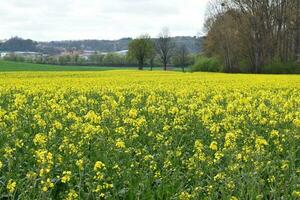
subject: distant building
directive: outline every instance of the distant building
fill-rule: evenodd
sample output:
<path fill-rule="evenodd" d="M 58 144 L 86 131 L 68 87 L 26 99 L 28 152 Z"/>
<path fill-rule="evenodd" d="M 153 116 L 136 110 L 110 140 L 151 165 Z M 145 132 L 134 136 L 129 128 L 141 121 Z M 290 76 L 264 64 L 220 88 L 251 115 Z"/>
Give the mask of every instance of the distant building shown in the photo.
<path fill-rule="evenodd" d="M 83 51 L 72 50 L 70 51 L 66 51 L 61 53 L 62 56 L 76 56 L 76 55 L 85 60 L 88 60 L 90 56 L 91 56 L 97 53 L 96 51 L 83 50 Z"/>
<path fill-rule="evenodd" d="M 76 55 L 80 57 L 81 59 L 88 60 L 90 59 L 90 57 L 96 54 L 100 55 L 104 55 L 104 56 L 110 53 L 113 53 L 123 56 L 127 55 L 128 51 L 128 50 L 117 51 L 113 52 L 103 52 L 87 50 L 78 51 L 76 50 L 71 50 L 69 51 L 65 51 L 60 54 L 62 56 L 76 56 Z"/>
<path fill-rule="evenodd" d="M 5 39 L 4 40 L 0 40 L 0 44 L 3 43 L 4 43 L 8 40 Z"/>
<path fill-rule="evenodd" d="M 0 58 L 2 59 L 8 55 L 10 53 L 6 52 L 0 52 Z"/>
<path fill-rule="evenodd" d="M 129 50 L 124 50 L 120 51 L 114 52 L 120 55 L 124 55 L 123 56 L 127 55 L 128 51 Z"/>
<path fill-rule="evenodd" d="M 14 53 L 16 55 L 27 57 L 32 57 L 41 56 L 42 54 L 43 53 L 35 52 L 29 52 L 15 51 L 16 52 L 11 52 Z"/>
<path fill-rule="evenodd" d="M 48 55 L 37 52 L 27 52 L 19 51 L 15 51 L 13 52 L 0 52 L 0 57 L 3 58 L 10 55 L 10 54 L 14 54 L 14 55 L 26 58 L 33 58 L 33 59 L 38 57 L 39 56 L 45 57 Z"/>
<path fill-rule="evenodd" d="M 79 55 L 82 59 L 87 60 L 89 59 L 89 57 L 97 53 L 96 51 L 91 51 L 86 50 L 82 51 Z"/>

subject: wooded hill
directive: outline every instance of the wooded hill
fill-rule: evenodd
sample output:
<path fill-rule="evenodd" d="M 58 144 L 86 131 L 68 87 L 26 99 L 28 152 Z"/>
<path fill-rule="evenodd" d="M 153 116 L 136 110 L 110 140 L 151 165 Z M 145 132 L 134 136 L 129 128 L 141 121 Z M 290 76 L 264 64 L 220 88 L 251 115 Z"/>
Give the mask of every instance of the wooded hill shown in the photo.
<path fill-rule="evenodd" d="M 42 42 L 38 42 L 31 40 L 25 40 L 18 37 L 14 37 L 1 44 L 0 45 L 0 51 L 10 51 L 8 52 L 17 51 L 33 51 L 40 52 L 52 55 L 62 53 L 60 52 L 75 50 L 83 50 L 105 52 L 112 52 L 126 50 L 128 49 L 128 45 L 132 38 L 123 38 L 119 40 L 90 40 L 60 41 Z M 183 37 L 179 36 L 173 38 L 174 43 L 179 46 L 183 44 L 187 46 L 189 53 L 196 53 L 200 51 L 202 46 L 203 38 L 193 37 Z"/>

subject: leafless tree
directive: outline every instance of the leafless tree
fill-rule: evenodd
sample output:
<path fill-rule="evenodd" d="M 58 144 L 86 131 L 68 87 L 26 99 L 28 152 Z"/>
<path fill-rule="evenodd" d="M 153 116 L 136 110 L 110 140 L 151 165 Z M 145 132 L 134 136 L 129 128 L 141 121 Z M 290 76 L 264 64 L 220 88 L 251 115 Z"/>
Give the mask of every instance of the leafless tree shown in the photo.
<path fill-rule="evenodd" d="M 163 28 L 161 32 L 159 33 L 158 38 L 156 44 L 157 53 L 158 53 L 160 59 L 163 64 L 165 72 L 167 70 L 167 66 L 172 56 L 175 45 L 171 38 L 169 29 L 167 28 Z"/>
<path fill-rule="evenodd" d="M 186 45 L 182 44 L 181 47 L 180 45 L 176 52 L 176 56 L 178 61 L 178 63 L 181 67 L 183 72 L 185 72 L 185 68 L 187 67 L 188 63 L 188 53 L 189 53 L 187 48 Z"/>
<path fill-rule="evenodd" d="M 218 54 L 224 61 L 225 69 L 231 72 L 233 67 L 241 60 L 246 60 L 252 66 L 251 71 L 256 73 L 260 72 L 262 67 L 276 59 L 280 59 L 283 63 L 291 61 L 295 61 L 299 53 L 300 33 L 300 19 L 299 15 L 300 9 L 299 0 L 212 0 L 208 10 L 207 27 L 208 39 L 206 42 L 206 48 L 208 48 L 210 53 Z M 236 57 L 239 56 L 239 61 Z"/>

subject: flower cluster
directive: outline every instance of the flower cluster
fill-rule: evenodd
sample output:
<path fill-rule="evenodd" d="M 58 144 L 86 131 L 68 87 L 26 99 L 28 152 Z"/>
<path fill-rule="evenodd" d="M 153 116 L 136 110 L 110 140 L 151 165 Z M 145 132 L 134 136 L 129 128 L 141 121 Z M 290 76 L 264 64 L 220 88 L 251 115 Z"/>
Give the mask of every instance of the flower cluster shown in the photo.
<path fill-rule="evenodd" d="M 0 73 L 0 198 L 11 199 L 184 199 L 300 199 L 300 174 L 299 157 L 300 135 L 300 76 L 232 75 L 228 74 L 143 72 L 127 71 L 109 71 L 105 72 Z"/>

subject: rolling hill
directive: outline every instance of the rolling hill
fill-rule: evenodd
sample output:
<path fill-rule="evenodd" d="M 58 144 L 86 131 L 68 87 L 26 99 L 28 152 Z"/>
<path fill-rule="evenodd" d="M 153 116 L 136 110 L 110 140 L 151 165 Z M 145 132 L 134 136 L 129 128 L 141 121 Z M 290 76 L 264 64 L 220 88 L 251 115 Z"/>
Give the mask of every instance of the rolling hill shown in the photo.
<path fill-rule="evenodd" d="M 104 52 L 112 52 L 126 50 L 128 49 L 128 45 L 132 38 L 125 38 L 118 40 L 80 40 L 60 41 L 42 42 L 38 42 L 28 39 L 23 39 L 18 37 L 14 37 L 4 42 L 0 43 L 0 51 L 6 51 L 13 52 L 11 51 L 39 52 L 52 55 L 59 54 L 64 51 L 77 50 L 95 51 Z M 203 38 L 183 36 L 179 36 L 173 38 L 174 43 L 178 46 L 184 44 L 187 46 L 189 53 L 196 53 L 201 51 L 202 49 Z M 153 40 L 156 41 L 155 37 Z"/>

